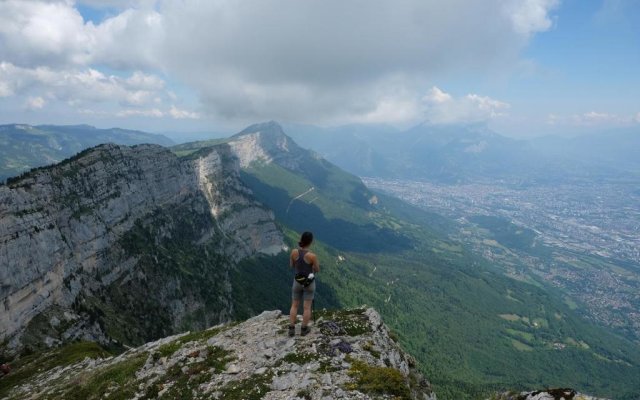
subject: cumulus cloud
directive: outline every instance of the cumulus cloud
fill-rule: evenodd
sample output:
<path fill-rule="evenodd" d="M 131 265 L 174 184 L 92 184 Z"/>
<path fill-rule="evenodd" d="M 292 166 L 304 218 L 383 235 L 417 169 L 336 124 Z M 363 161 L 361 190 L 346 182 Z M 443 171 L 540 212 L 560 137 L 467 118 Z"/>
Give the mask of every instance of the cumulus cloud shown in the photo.
<path fill-rule="evenodd" d="M 126 109 L 116 113 L 116 117 L 129 117 L 136 116 L 149 117 L 160 118 L 164 116 L 164 114 L 161 110 L 157 109 L 147 109 L 143 110 L 139 109 Z"/>
<path fill-rule="evenodd" d="M 504 11 L 510 20 L 515 31 L 526 36 L 542 31 L 546 31 L 551 27 L 553 22 L 549 16 L 549 10 L 558 6 L 560 0 L 510 0 L 505 5 Z"/>
<path fill-rule="evenodd" d="M 159 99 L 168 97 L 164 90 L 164 81 L 158 77 L 140 72 L 135 72 L 128 78 L 105 74 L 92 68 L 84 69 L 55 69 L 48 67 L 24 68 L 9 63 L 3 62 L 0 65 L 0 97 L 5 97 L 18 93 L 26 95 L 46 93 L 51 100 L 56 100 L 81 107 L 89 103 L 117 103 L 123 106 L 142 106 L 155 102 Z"/>
<path fill-rule="evenodd" d="M 192 111 L 176 108 L 178 107 L 172 106 L 171 107 L 168 112 L 170 116 L 176 119 L 199 119 L 200 117 L 198 113 Z"/>
<path fill-rule="evenodd" d="M 7 0 L 0 2 L 0 54 L 0 60 L 22 66 L 46 65 L 50 66 L 69 65 L 82 65 L 89 61 L 91 51 L 94 44 L 91 32 L 94 28 L 91 23 L 85 25 L 82 16 L 69 2 L 41 2 L 26 0 Z"/>
<path fill-rule="evenodd" d="M 37 96 L 39 97 L 28 97 L 26 105 L 27 109 L 32 110 L 42 109 L 44 106 L 46 102 L 44 98 Z"/>
<path fill-rule="evenodd" d="M 227 0 L 108 1 L 108 5 L 121 10 L 99 23 L 85 22 L 72 1 L 7 0 L 0 3 L 0 63 L 27 70 L 25 81 L 34 81 L 63 101 L 102 101 L 107 97 L 121 104 L 124 112 L 131 106 L 142 107 L 161 95 L 162 79 L 153 77 L 162 74 L 191 88 L 199 98 L 202 115 L 233 120 L 278 119 L 319 122 L 409 120 L 424 113 L 426 103 L 432 119 L 448 120 L 488 118 L 504 112 L 504 104 L 482 96 L 454 99 L 438 98 L 434 93 L 424 101 L 420 94 L 447 74 L 472 71 L 489 74 L 512 63 L 533 34 L 550 29 L 557 0 L 450 0 L 446 2 L 417 0 L 345 1 L 337 0 L 266 0 L 250 3 Z M 30 84 L 8 82 L 0 77 L 0 96 L 11 96 L 31 90 Z M 130 77 L 124 80 L 99 73 L 102 67 L 122 71 Z M 196 118 L 176 108 L 162 113 L 177 118 Z M 81 2 L 98 8 L 101 2 L 86 0 Z M 44 79 L 41 75 L 53 76 L 57 79 Z"/>
<path fill-rule="evenodd" d="M 456 98 L 436 87 L 432 87 L 422 99 L 425 105 L 425 115 L 427 120 L 433 123 L 443 124 L 444 123 L 461 123 L 484 122 L 505 115 L 510 106 L 509 104 L 486 96 L 482 96 L 475 94 L 468 94 L 462 97 Z"/>

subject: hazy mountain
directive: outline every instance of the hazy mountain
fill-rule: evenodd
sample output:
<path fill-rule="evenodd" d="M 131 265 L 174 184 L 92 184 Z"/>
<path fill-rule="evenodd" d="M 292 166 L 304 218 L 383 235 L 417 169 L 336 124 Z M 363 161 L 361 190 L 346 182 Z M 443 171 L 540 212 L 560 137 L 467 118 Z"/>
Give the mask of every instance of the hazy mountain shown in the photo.
<path fill-rule="evenodd" d="M 640 176 L 640 129 L 620 129 L 569 137 L 557 136 L 547 136 L 531 140 L 531 144 L 536 151 L 554 158 L 566 164 L 574 174 L 580 175 L 579 170 L 586 170 L 598 177 L 619 175 L 619 178 L 636 177 Z"/>
<path fill-rule="evenodd" d="M 12 124 L 8 125 L 0 125 L 0 181 L 25 171 L 31 168 L 47 165 L 60 161 L 84 149 L 103 143 L 113 143 L 125 145 L 148 143 L 166 146 L 172 145 L 173 141 L 163 136 L 138 131 L 115 128 L 107 129 L 100 129 L 87 125 L 60 126 L 50 125 L 44 125 L 34 126 L 22 124 Z"/>
<path fill-rule="evenodd" d="M 393 144 L 393 135 L 398 133 L 398 129 L 385 125 L 360 125 L 356 124 L 331 128 L 321 128 L 310 125 L 292 124 L 285 124 L 284 128 L 293 139 L 304 147 L 316 151 L 328 160 L 354 174 L 361 176 L 371 176 L 389 170 L 390 162 L 383 153 L 387 146 Z"/>
<path fill-rule="evenodd" d="M 335 128 L 323 128 L 303 126 L 292 126 L 292 136 L 337 165 L 359 176 L 423 180 L 451 183 L 486 181 L 499 181 L 522 184 L 531 183 L 546 183 L 571 180 L 599 179 L 640 176 L 640 158 L 636 154 L 640 146 L 640 133 L 636 130 L 615 131 L 574 137 L 551 136 L 528 140 L 513 139 L 495 133 L 482 124 L 460 125 L 436 125 L 424 123 L 407 130 L 398 132 L 386 127 L 362 125 L 354 125 Z"/>

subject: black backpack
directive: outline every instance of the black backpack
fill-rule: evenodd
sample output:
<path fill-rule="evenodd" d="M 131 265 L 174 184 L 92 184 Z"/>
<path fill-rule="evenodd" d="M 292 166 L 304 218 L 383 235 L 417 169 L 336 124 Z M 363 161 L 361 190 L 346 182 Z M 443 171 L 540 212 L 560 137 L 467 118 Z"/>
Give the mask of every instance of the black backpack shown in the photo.
<path fill-rule="evenodd" d="M 310 278 L 308 277 L 310 276 L 300 274 L 296 274 L 294 279 L 304 287 L 308 287 L 315 279 L 315 276 Z"/>

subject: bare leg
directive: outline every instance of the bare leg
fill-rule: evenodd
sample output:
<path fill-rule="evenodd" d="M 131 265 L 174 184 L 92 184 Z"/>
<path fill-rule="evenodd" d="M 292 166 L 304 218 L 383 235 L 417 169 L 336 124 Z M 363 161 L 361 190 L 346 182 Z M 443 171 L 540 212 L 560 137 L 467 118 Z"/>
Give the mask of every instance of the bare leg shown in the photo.
<path fill-rule="evenodd" d="M 308 326 L 309 321 L 311 317 L 312 300 L 304 300 L 303 309 L 303 319 L 302 326 Z"/>
<path fill-rule="evenodd" d="M 292 300 L 292 304 L 289 317 L 290 317 L 290 325 L 294 325 L 296 324 L 297 316 L 298 309 L 300 304 L 300 300 L 296 299 L 297 300 Z"/>

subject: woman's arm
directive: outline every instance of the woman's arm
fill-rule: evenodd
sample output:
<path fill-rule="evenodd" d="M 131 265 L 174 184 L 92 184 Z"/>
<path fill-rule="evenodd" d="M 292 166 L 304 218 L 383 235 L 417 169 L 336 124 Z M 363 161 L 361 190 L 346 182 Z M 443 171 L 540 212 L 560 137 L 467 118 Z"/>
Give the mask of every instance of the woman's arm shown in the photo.
<path fill-rule="evenodd" d="M 290 256 L 290 268 L 293 268 L 295 263 L 295 259 L 296 261 L 298 257 L 298 251 L 297 249 L 293 249 Z"/>
<path fill-rule="evenodd" d="M 316 273 L 320 271 L 320 268 L 318 258 L 315 254 L 313 254 L 313 258 L 312 267 L 314 273 Z"/>

